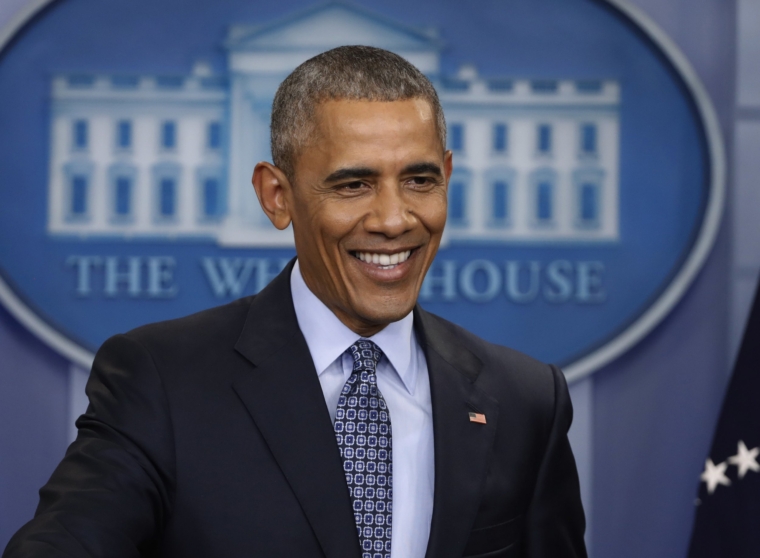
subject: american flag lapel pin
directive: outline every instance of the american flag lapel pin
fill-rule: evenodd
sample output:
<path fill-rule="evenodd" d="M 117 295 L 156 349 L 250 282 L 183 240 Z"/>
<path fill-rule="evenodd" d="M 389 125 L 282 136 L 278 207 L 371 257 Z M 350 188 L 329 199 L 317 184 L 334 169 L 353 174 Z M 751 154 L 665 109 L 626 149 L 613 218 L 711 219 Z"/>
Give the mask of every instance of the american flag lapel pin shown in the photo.
<path fill-rule="evenodd" d="M 485 415 L 481 413 L 469 412 L 469 418 L 470 422 L 472 422 L 482 424 L 486 424 L 486 417 Z"/>

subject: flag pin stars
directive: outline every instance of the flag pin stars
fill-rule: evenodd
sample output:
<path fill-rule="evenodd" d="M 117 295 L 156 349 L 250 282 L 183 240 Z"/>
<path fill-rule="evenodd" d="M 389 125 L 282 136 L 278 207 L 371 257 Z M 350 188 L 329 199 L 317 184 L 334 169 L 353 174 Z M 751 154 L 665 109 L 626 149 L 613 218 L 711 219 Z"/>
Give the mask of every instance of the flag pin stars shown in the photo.
<path fill-rule="evenodd" d="M 469 418 L 470 422 L 472 422 L 482 424 L 486 424 L 486 417 L 485 415 L 481 413 L 469 412 Z"/>
<path fill-rule="evenodd" d="M 739 479 L 743 479 L 748 471 L 760 472 L 760 465 L 757 460 L 758 455 L 760 452 L 760 448 L 754 448 L 750 450 L 747 448 L 744 442 L 740 440 L 737 445 L 737 454 L 728 458 L 728 462 L 733 465 L 737 466 Z"/>
<path fill-rule="evenodd" d="M 706 461 L 706 467 L 700 478 L 703 481 L 707 484 L 708 494 L 712 494 L 720 483 L 720 485 L 728 486 L 731 484 L 730 480 L 726 477 L 725 472 L 728 464 L 724 462 L 715 465 L 712 460 L 708 458 Z"/>
<path fill-rule="evenodd" d="M 729 457 L 726 461 L 716 464 L 710 459 L 706 460 L 705 470 L 700 477 L 701 481 L 706 482 L 708 494 L 713 494 L 719 485 L 730 486 L 732 481 L 725 475 L 729 464 L 737 467 L 737 475 L 740 480 L 744 478 L 748 471 L 760 472 L 760 464 L 757 459 L 760 454 L 760 447 L 748 449 L 742 439 L 737 443 L 737 454 Z"/>

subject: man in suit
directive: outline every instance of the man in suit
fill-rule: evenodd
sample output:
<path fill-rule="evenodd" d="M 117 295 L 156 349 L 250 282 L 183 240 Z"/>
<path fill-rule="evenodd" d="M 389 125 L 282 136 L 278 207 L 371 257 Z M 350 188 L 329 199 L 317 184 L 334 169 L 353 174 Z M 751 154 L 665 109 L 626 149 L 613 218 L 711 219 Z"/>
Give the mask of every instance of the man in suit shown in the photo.
<path fill-rule="evenodd" d="M 277 228 L 293 226 L 297 258 L 260 294 L 182 319 L 150 325 L 107 340 L 97 354 L 87 388 L 91 406 L 78 421 L 79 435 L 45 487 L 35 516 L 11 541 L 4 556 L 180 556 L 337 558 L 582 557 L 584 522 L 576 469 L 567 437 L 572 411 L 562 372 L 512 350 L 488 343 L 416 305 L 422 281 L 436 253 L 444 229 L 452 154 L 445 150 L 445 122 L 434 88 L 417 69 L 393 53 L 368 47 L 340 47 L 301 64 L 279 87 L 272 110 L 272 163 L 258 163 L 252 180 L 262 208 Z"/>

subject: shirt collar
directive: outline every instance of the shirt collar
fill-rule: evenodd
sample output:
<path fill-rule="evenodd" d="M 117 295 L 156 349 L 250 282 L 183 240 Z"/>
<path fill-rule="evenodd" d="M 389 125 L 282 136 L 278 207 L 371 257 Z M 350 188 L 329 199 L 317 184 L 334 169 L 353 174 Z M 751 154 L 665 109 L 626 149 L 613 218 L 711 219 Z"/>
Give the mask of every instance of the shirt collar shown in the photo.
<path fill-rule="evenodd" d="M 310 352 L 319 376 L 356 341 L 361 337 L 342 323 L 333 313 L 308 287 L 303 279 L 297 260 L 291 274 L 291 289 L 297 320 Z M 369 339 L 378 345 L 404 384 L 409 394 L 414 394 L 417 372 L 417 367 L 412 364 L 412 348 L 415 341 L 413 333 L 413 312 L 396 322 L 391 323 Z"/>

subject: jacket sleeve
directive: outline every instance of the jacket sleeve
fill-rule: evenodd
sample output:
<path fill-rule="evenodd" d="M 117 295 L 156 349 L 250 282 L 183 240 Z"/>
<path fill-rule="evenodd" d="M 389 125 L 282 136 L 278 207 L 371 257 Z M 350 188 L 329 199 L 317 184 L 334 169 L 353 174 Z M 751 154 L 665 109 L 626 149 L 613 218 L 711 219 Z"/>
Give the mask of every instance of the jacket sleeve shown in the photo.
<path fill-rule="evenodd" d="M 536 485 L 526 519 L 526 556 L 533 558 L 587 558 L 584 540 L 585 518 L 581 502 L 579 481 L 575 462 L 567 435 L 572 421 L 572 407 L 564 375 L 557 367 L 551 366 L 554 382 L 554 414 L 546 448 L 538 473 Z"/>
<path fill-rule="evenodd" d="M 18 531 L 8 544 L 3 557 L 133 557 L 154 554 L 172 503 L 175 464 L 172 428 L 165 390 L 149 352 L 141 343 L 122 334 L 106 341 L 96 355 L 86 390 L 90 402 L 87 411 L 77 420 L 78 435 L 46 485 L 40 491 L 40 501 L 34 518 Z"/>

